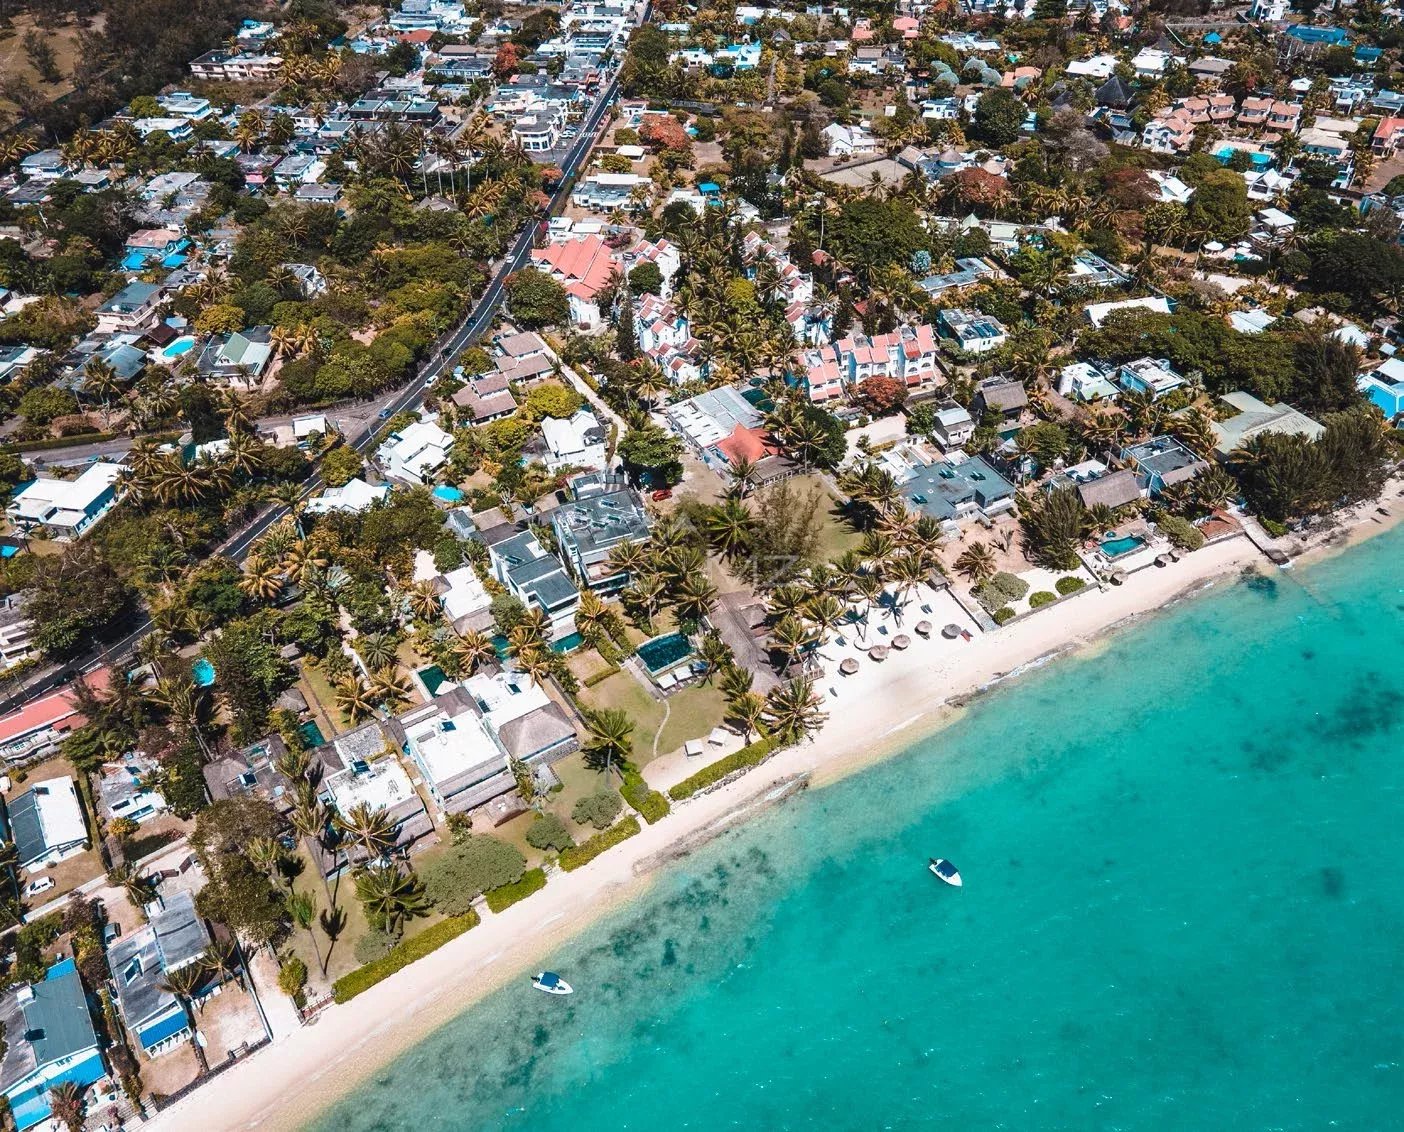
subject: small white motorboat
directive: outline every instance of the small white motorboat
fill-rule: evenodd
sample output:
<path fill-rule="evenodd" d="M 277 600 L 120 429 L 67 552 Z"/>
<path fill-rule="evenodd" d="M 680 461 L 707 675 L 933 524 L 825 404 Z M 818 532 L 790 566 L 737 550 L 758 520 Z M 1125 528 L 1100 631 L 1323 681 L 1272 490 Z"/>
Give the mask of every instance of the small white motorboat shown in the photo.
<path fill-rule="evenodd" d="M 573 993 L 573 988 L 555 973 L 548 971 L 543 971 L 535 976 L 532 980 L 532 986 L 542 992 L 554 995 L 569 995 Z"/>
<path fill-rule="evenodd" d="M 928 867 L 930 872 L 945 883 L 955 887 L 962 887 L 962 879 L 956 867 L 949 861 L 944 859 L 930 858 Z"/>

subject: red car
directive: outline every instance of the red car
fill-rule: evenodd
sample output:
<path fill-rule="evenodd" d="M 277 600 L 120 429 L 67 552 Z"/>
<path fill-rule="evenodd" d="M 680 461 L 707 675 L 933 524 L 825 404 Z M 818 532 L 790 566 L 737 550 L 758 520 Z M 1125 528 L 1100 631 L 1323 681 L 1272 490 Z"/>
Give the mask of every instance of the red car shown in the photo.
<path fill-rule="evenodd" d="M 651 497 L 653 501 L 662 501 L 672 498 L 672 493 L 671 489 L 665 488 L 652 492 Z"/>

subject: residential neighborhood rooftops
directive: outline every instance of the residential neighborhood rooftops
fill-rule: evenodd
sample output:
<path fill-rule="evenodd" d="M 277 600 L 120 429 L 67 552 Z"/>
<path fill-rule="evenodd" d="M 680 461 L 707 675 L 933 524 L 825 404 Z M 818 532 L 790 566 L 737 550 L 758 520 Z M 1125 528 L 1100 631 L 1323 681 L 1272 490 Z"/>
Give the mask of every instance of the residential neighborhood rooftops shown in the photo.
<path fill-rule="evenodd" d="M 1225 420 L 1214 422 L 1212 426 L 1216 438 L 1215 449 L 1221 456 L 1226 456 L 1254 437 L 1266 433 L 1293 434 L 1315 439 L 1325 430 L 1322 425 L 1289 405 L 1284 404 L 1268 405 L 1244 390 L 1224 394 L 1220 399 L 1239 411 L 1236 415 Z"/>

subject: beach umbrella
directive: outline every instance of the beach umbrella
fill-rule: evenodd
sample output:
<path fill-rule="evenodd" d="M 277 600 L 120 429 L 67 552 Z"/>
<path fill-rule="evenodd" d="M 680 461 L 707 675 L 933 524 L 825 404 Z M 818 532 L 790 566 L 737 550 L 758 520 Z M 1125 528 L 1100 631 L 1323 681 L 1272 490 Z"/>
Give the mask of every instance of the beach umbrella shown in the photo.
<path fill-rule="evenodd" d="M 1112 585 L 1119 586 L 1123 584 L 1126 578 L 1125 571 L 1117 569 L 1111 572 L 1109 579 Z"/>
<path fill-rule="evenodd" d="M 932 625 L 930 621 L 922 620 L 915 625 L 915 633 L 924 637 L 929 637 L 932 631 Z"/>
<path fill-rule="evenodd" d="M 885 659 L 888 653 L 888 648 L 884 645 L 874 645 L 868 652 L 869 658 L 879 663 Z"/>
<path fill-rule="evenodd" d="M 1156 567 L 1162 568 L 1170 564 L 1169 556 L 1165 554 L 1160 554 L 1155 558 L 1154 563 Z"/>
<path fill-rule="evenodd" d="M 892 647 L 899 650 L 903 650 L 910 646 L 910 638 L 905 634 L 900 634 L 893 638 Z"/>
<path fill-rule="evenodd" d="M 840 665 L 839 671 L 844 675 L 852 675 L 858 672 L 859 668 L 859 662 L 854 658 L 850 657 L 844 659 Z"/>
<path fill-rule="evenodd" d="M 945 626 L 942 631 L 942 635 L 947 639 L 955 639 L 960 636 L 961 630 L 959 625 L 952 623 Z"/>

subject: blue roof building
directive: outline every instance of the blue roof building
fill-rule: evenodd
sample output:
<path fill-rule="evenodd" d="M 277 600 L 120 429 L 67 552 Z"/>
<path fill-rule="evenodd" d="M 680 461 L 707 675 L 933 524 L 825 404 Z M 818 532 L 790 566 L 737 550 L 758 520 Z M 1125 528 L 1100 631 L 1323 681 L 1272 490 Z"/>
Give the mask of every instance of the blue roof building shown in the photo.
<path fill-rule="evenodd" d="M 1391 358 L 1374 371 L 1358 376 L 1356 381 L 1357 389 L 1384 413 L 1386 420 L 1392 422 L 1404 415 L 1404 361 L 1398 358 Z"/>
<path fill-rule="evenodd" d="M 1345 30 L 1335 27 L 1317 27 L 1302 25 L 1292 25 L 1286 31 L 1286 35 L 1304 43 L 1334 46 L 1346 45 L 1350 39 Z"/>
<path fill-rule="evenodd" d="M 22 1132 L 51 1116 L 49 1092 L 61 1082 L 71 1082 L 82 1088 L 102 1080 L 107 1074 L 86 996 L 73 959 L 69 958 L 50 968 L 43 982 L 15 988 L 0 999 L 0 1022 L 4 1023 L 7 1045 L 0 1066 L 0 1090 L 9 1102 L 16 1126 Z"/>

